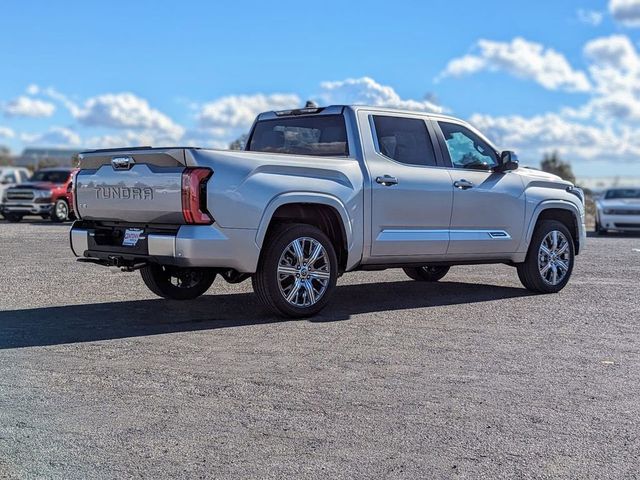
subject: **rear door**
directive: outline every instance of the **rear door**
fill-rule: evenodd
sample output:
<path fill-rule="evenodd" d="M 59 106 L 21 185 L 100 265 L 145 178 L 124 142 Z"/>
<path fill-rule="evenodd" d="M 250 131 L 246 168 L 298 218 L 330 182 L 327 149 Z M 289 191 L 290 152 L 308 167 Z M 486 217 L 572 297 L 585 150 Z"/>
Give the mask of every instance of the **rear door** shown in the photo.
<path fill-rule="evenodd" d="M 453 189 L 453 205 L 451 219 L 448 255 L 470 254 L 476 256 L 487 254 L 515 252 L 523 235 L 525 212 L 524 184 L 520 176 L 512 172 L 496 172 L 492 170 L 498 165 L 498 153 L 489 143 L 476 132 L 461 123 L 448 121 L 433 121 L 442 151 L 449 166 Z"/>
<path fill-rule="evenodd" d="M 419 262 L 419 257 L 445 254 L 449 240 L 448 231 L 452 205 L 451 179 L 447 169 L 443 168 L 441 156 L 434 147 L 435 136 L 429 129 L 426 119 L 418 115 L 392 114 L 387 112 L 359 111 L 359 122 L 364 141 L 365 156 L 371 184 L 371 257 L 391 257 L 389 261 L 401 261 L 402 257 L 408 257 Z"/>

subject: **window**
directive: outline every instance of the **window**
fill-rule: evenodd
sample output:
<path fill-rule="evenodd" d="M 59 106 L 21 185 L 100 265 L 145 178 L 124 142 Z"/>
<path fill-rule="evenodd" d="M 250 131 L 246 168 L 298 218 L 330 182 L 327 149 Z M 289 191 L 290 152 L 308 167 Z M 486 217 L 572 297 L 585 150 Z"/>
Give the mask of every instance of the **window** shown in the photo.
<path fill-rule="evenodd" d="M 270 120 L 258 121 L 251 136 L 248 151 L 254 151 L 276 153 L 324 156 L 345 156 L 349 154 L 345 121 L 343 115 L 316 115 L 312 116 L 286 117 Z"/>
<path fill-rule="evenodd" d="M 61 171 L 53 170 L 45 170 L 43 171 L 39 171 L 34 174 L 31 181 L 36 182 L 48 182 L 58 184 L 64 184 L 69 177 L 71 171 L 67 171 L 63 170 Z"/>
<path fill-rule="evenodd" d="M 26 182 L 29 180 L 30 176 L 28 172 L 26 171 L 22 171 L 22 170 L 18 172 L 21 180 L 21 182 Z"/>
<path fill-rule="evenodd" d="M 607 191 L 605 195 L 605 199 L 640 199 L 640 189 L 613 189 Z"/>
<path fill-rule="evenodd" d="M 14 174 L 13 173 L 9 173 L 2 177 L 2 183 L 9 184 L 14 184 L 16 183 L 16 179 Z"/>
<path fill-rule="evenodd" d="M 377 140 L 380 153 L 401 163 L 425 166 L 436 166 L 434 149 L 424 120 L 418 119 L 387 116 L 373 116 Z"/>
<path fill-rule="evenodd" d="M 498 165 L 497 153 L 484 141 L 466 127 L 456 124 L 444 122 L 438 122 L 444 136 L 453 167 L 471 169 L 490 170 Z"/>

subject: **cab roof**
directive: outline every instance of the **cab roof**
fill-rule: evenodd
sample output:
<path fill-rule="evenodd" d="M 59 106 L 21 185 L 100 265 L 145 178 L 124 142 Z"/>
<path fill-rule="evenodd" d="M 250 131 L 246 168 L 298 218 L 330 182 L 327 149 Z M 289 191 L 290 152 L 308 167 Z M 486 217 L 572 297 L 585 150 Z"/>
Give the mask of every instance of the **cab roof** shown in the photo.
<path fill-rule="evenodd" d="M 258 114 L 257 121 L 266 120 L 286 116 L 321 115 L 339 114 L 343 113 L 345 109 L 350 109 L 356 112 L 360 110 L 370 110 L 382 112 L 402 114 L 418 114 L 427 116 L 435 119 L 448 120 L 452 120 L 463 121 L 455 117 L 437 113 L 404 109 L 400 109 L 388 107 L 364 105 L 331 105 L 324 107 L 307 107 L 296 109 L 292 109 L 276 111 L 269 111 Z"/>

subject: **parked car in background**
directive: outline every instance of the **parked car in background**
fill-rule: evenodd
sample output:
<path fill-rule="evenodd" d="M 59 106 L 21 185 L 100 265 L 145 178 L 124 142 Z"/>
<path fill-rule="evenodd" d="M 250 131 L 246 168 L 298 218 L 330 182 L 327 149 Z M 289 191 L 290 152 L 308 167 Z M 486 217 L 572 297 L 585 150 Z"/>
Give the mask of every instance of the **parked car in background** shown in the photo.
<path fill-rule="evenodd" d="M 4 198 L 4 194 L 7 189 L 14 186 L 28 181 L 31 175 L 28 169 L 19 167 L 5 166 L 7 167 L 0 167 L 0 215 L 3 215 L 3 208 L 2 199 Z"/>
<path fill-rule="evenodd" d="M 3 203 L 4 217 L 11 222 L 20 222 L 24 216 L 32 215 L 39 216 L 44 219 L 48 218 L 55 222 L 66 221 L 72 217 L 72 180 L 75 170 L 71 168 L 58 167 L 43 169 L 36 171 L 28 182 L 8 188 L 3 195 Z"/>
<path fill-rule="evenodd" d="M 612 230 L 619 231 L 633 231 L 640 232 L 640 188 L 613 188 L 605 191 L 603 195 L 596 201 L 596 232 L 600 234 L 605 234 Z"/>
<path fill-rule="evenodd" d="M 453 265 L 476 263 L 506 263 L 515 267 L 524 286 L 534 292 L 558 293 L 569 281 L 576 256 L 586 241 L 583 191 L 554 175 L 518 166 L 514 152 L 497 150 L 483 135 L 468 124 L 452 117 L 372 107 L 339 106 L 270 112 L 259 115 L 249 135 L 245 151 L 221 151 L 192 148 L 132 148 L 90 151 L 80 154 L 80 166 L 74 186 L 78 220 L 69 235 L 73 252 L 83 261 L 141 271 L 143 281 L 158 296 L 175 299 L 192 299 L 207 291 L 217 275 L 234 284 L 250 277 L 262 303 L 279 315 L 302 318 L 316 313 L 328 302 L 339 275 L 353 270 L 376 270 L 401 267 L 413 280 L 431 282 L 441 280 Z"/>

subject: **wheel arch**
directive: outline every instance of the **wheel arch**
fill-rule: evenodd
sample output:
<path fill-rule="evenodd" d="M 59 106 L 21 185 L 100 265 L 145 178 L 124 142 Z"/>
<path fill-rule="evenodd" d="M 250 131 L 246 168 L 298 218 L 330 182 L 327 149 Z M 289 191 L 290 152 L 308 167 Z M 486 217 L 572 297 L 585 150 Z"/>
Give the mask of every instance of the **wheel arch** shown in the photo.
<path fill-rule="evenodd" d="M 353 233 L 350 218 L 344 204 L 337 198 L 330 195 L 317 193 L 287 193 L 275 197 L 268 205 L 264 212 L 256 234 L 256 244 L 261 249 L 270 230 L 277 224 L 298 222 L 311 224 L 321 229 L 332 241 L 336 250 L 340 270 L 344 271 L 350 268 L 361 259 L 352 258 Z"/>
<path fill-rule="evenodd" d="M 581 217 L 580 212 L 576 206 L 572 203 L 566 201 L 558 200 L 556 201 L 547 201 L 543 202 L 536 207 L 528 226 L 524 248 L 525 252 L 528 248 L 536 227 L 542 220 L 556 220 L 564 224 L 569 230 L 573 238 L 576 256 L 581 248 L 581 235 L 580 231 Z"/>

